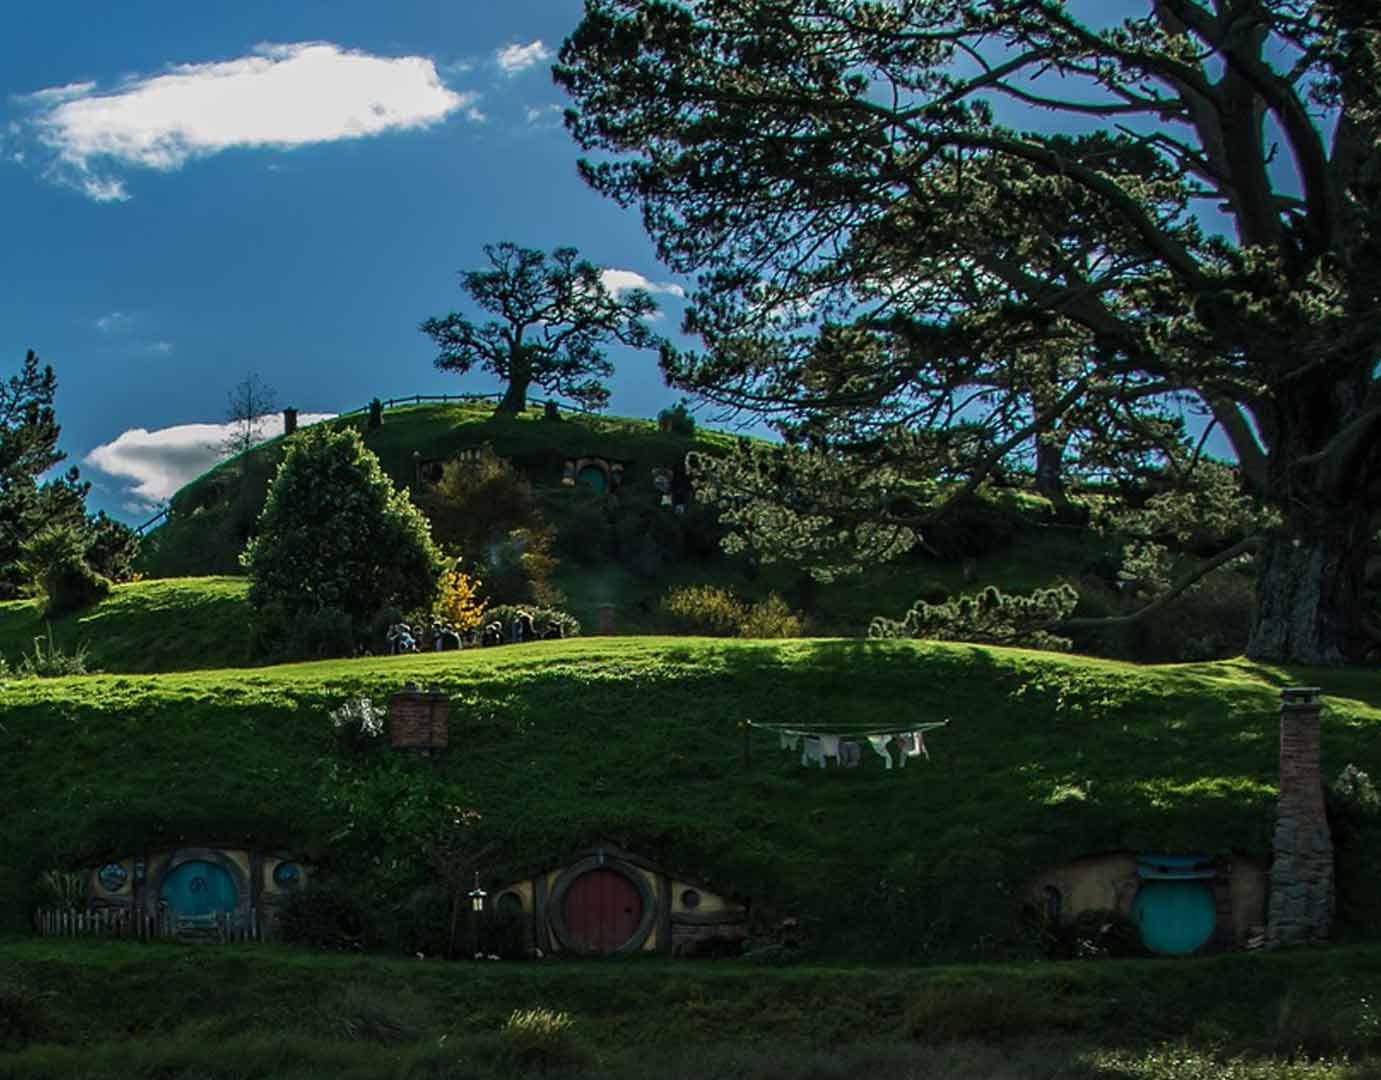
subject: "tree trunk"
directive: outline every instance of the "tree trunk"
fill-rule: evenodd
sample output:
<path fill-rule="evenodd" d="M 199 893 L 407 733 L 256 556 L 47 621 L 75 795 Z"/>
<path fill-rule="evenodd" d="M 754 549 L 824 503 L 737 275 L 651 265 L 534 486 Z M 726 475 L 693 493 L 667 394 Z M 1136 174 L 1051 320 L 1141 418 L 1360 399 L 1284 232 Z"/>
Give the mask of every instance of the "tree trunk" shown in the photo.
<path fill-rule="evenodd" d="M 1036 440 L 1035 488 L 1037 492 L 1053 500 L 1061 499 L 1064 493 L 1063 474 L 1063 460 L 1067 439 L 1042 433 Z"/>
<path fill-rule="evenodd" d="M 530 379 L 515 376 L 510 379 L 504 395 L 496 409 L 496 414 L 517 415 L 525 410 L 527 401 L 527 391 L 530 385 Z"/>
<path fill-rule="evenodd" d="M 1246 654 L 1252 659 L 1318 665 L 1337 666 L 1359 658 L 1365 639 L 1362 629 L 1364 606 L 1362 590 L 1371 531 L 1372 512 L 1363 501 L 1353 505 L 1315 506 L 1313 515 L 1295 515 L 1280 532 L 1267 537 L 1261 549 L 1257 593 L 1257 608 Z"/>

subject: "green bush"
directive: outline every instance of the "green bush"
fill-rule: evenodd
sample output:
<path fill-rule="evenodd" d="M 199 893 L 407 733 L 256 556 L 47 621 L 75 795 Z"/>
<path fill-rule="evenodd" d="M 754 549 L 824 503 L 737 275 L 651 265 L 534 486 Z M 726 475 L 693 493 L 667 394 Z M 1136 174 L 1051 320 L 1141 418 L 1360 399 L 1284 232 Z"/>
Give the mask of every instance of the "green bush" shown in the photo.
<path fill-rule="evenodd" d="M 258 612 L 252 622 L 251 647 L 255 655 L 271 660 L 321 660 L 353 656 L 355 650 L 356 628 L 351 616 L 338 608 L 328 607 L 315 611 L 291 613 L 281 604 L 270 603 Z"/>
<path fill-rule="evenodd" d="M 683 398 L 671 407 L 660 410 L 657 416 L 657 420 L 659 431 L 677 434 L 689 437 L 695 435 L 696 423 L 694 415 L 690 412 L 687 399 Z"/>
<path fill-rule="evenodd" d="M 34 651 L 23 655 L 15 672 L 19 677 L 47 678 L 89 674 L 87 663 L 90 649 L 84 644 L 79 644 L 70 652 L 63 649 L 54 638 L 50 626 L 47 635 L 34 638 Z"/>
<path fill-rule="evenodd" d="M 578 620 L 567 612 L 558 609 L 529 605 L 507 604 L 488 609 L 483 620 L 484 626 L 496 621 L 502 624 L 505 641 L 510 640 L 522 614 L 527 614 L 532 618 L 533 626 L 540 638 L 554 627 L 559 627 L 563 638 L 579 636 L 582 628 Z"/>
<path fill-rule="evenodd" d="M 1079 959 L 1132 957 L 1146 955 L 1139 928 L 1129 917 L 1115 910 L 1090 909 L 1079 913 L 1066 925 L 1061 927 L 1058 933 L 1058 955 Z"/>
<path fill-rule="evenodd" d="M 747 610 L 738 627 L 738 635 L 745 638 L 796 638 L 802 636 L 804 629 L 803 619 L 792 611 L 784 599 L 776 593 L 771 593 L 763 600 L 754 604 Z"/>
<path fill-rule="evenodd" d="M 405 609 L 430 608 L 445 561 L 430 536 L 426 518 L 413 506 L 406 492 L 396 489 L 353 427 L 337 431 L 320 424 L 293 437 L 271 486 L 258 525 L 258 535 L 247 544 L 240 560 L 252 579 L 248 595 L 261 641 L 340 648 L 342 612 L 356 631 L 365 628 L 380 610 L 390 605 Z M 300 635 L 295 625 L 308 616 L 312 619 Z"/>
<path fill-rule="evenodd" d="M 326 1035 L 352 1042 L 366 1042 L 384 1045 L 400 1045 L 414 1042 L 421 1033 L 420 1015 L 425 1012 L 424 1004 L 415 995 L 392 988 L 386 990 L 366 984 L 350 982 L 320 1004 L 317 1011 L 318 1025 Z"/>
<path fill-rule="evenodd" d="M 503 1075 L 570 1070 L 588 1067 L 594 1064 L 595 1056 L 579 1037 L 569 1013 L 539 1007 L 525 1010 L 515 1010 L 509 1017 L 500 1032 L 500 1047 L 495 1064 L 498 1072 Z"/>
<path fill-rule="evenodd" d="M 44 529 L 24 543 L 21 548 L 24 569 L 34 584 L 47 598 L 46 615 L 56 617 L 87 608 L 111 593 L 111 581 L 89 567 L 86 558 L 86 541 L 77 528 L 71 525 L 60 525 Z"/>
<path fill-rule="evenodd" d="M 696 585 L 670 589 L 661 602 L 661 609 L 678 632 L 684 633 L 726 637 L 737 635 L 747 613 L 747 607 L 728 590 L 711 585 Z"/>
<path fill-rule="evenodd" d="M 286 943 L 303 945 L 331 951 L 361 951 L 368 946 L 372 937 L 372 928 L 363 905 L 349 892 L 337 885 L 312 883 L 305 888 L 290 895 L 278 912 L 277 931 L 279 939 Z"/>

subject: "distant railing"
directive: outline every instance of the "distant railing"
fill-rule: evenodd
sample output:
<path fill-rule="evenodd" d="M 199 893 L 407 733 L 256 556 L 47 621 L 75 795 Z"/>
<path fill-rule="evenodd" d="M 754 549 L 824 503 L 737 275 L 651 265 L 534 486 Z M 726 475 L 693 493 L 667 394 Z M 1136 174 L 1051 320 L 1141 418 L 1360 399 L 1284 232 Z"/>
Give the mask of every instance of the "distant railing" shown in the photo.
<path fill-rule="evenodd" d="M 380 400 L 384 410 L 426 403 L 457 403 L 500 400 L 503 395 L 496 392 L 479 394 L 421 394 Z M 597 411 L 553 398 L 547 399 L 530 399 L 531 404 L 543 407 L 554 404 L 558 410 L 588 415 L 600 415 Z M 171 507 L 165 507 L 158 514 L 133 529 L 136 535 L 142 536 L 169 517 Z M 334 418 L 347 417 L 369 412 L 372 403 L 340 412 Z M 213 469 L 225 462 L 217 462 Z"/>
<path fill-rule="evenodd" d="M 34 914 L 34 927 L 40 937 L 95 937 L 145 941 L 171 941 L 213 943 L 261 942 L 270 938 L 258 910 L 252 906 L 245 915 L 225 912 L 202 916 L 178 916 L 163 908 L 154 913 L 113 908 L 92 910 L 64 909 L 41 909 Z"/>

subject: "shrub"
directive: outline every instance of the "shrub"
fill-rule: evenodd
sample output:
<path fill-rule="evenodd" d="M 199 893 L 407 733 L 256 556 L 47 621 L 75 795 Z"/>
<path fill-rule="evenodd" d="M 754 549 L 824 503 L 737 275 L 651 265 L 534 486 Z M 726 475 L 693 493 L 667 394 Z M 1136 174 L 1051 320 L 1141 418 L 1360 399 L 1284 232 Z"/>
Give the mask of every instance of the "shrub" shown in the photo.
<path fill-rule="evenodd" d="M 481 582 L 458 569 L 453 569 L 441 573 L 437 599 L 432 613 L 444 624 L 462 633 L 482 624 L 486 603 L 479 595 Z"/>
<path fill-rule="evenodd" d="M 283 942 L 334 951 L 359 951 L 365 948 L 371 936 L 371 929 L 364 908 L 350 893 L 335 885 L 311 883 L 305 888 L 291 894 L 279 910 L 277 925 L 278 936 Z"/>
<path fill-rule="evenodd" d="M 20 677 L 63 677 L 90 673 L 87 666 L 89 651 L 85 644 L 79 644 L 70 652 L 64 650 L 53 637 L 50 625 L 47 635 L 34 638 L 34 652 L 22 656 L 16 672 Z"/>
<path fill-rule="evenodd" d="M 398 1045 L 415 1041 L 420 1035 L 419 1015 L 425 1009 L 417 997 L 409 993 L 351 982 L 321 1004 L 318 1010 L 319 1025 L 327 1035 L 349 1041 L 367 1042 L 385 1045 Z"/>
<path fill-rule="evenodd" d="M 86 542 L 80 531 L 73 525 L 58 525 L 43 529 L 23 544 L 21 549 L 24 569 L 33 583 L 47 597 L 46 614 L 55 617 L 86 608 L 108 595 L 111 590 L 111 582 L 89 566 L 86 559 Z"/>
<path fill-rule="evenodd" d="M 687 436 L 693 436 L 696 428 L 696 421 L 689 409 L 687 399 L 683 398 L 671 407 L 660 410 L 657 417 L 659 431 L 672 433 Z"/>
<path fill-rule="evenodd" d="M 725 637 L 736 635 L 747 614 L 747 607 L 726 589 L 708 585 L 698 585 L 670 589 L 661 602 L 661 608 L 680 632 Z"/>
<path fill-rule="evenodd" d="M 510 639 L 521 615 L 526 614 L 532 618 L 533 626 L 540 638 L 554 627 L 559 627 L 563 638 L 579 636 L 581 629 L 579 621 L 567 612 L 558 609 L 528 605 L 509 604 L 496 606 L 487 612 L 484 620 L 485 624 L 497 621 L 502 625 L 506 642 Z"/>
<path fill-rule="evenodd" d="M 538 1007 L 526 1010 L 515 1010 L 509 1017 L 500 1032 L 500 1049 L 495 1064 L 500 1075 L 510 1075 L 536 1071 L 572 1070 L 593 1065 L 595 1056 L 581 1040 L 568 1013 Z"/>
<path fill-rule="evenodd" d="M 1059 932 L 1060 948 L 1063 955 L 1079 959 L 1132 957 L 1144 955 L 1145 951 L 1138 926 L 1121 912 L 1113 910 L 1090 909 L 1079 913 Z"/>
<path fill-rule="evenodd" d="M 404 492 L 396 490 L 354 428 L 336 431 L 320 424 L 293 437 L 271 486 L 258 523 L 259 534 L 246 545 L 240 560 L 250 576 L 249 602 L 261 627 L 260 639 L 292 642 L 291 623 L 309 614 L 333 610 L 345 613 L 354 629 L 362 629 L 383 608 L 391 604 L 407 609 L 431 606 L 444 560 L 431 539 L 427 522 Z"/>
<path fill-rule="evenodd" d="M 63 910 L 71 910 L 85 907 L 87 883 L 86 875 L 80 872 L 51 869 L 41 873 L 36 883 L 35 898 L 39 907 Z"/>
<path fill-rule="evenodd" d="M 345 751 L 360 752 L 383 733 L 387 714 L 386 707 L 374 704 L 369 698 L 362 697 L 345 701 L 329 713 L 339 747 Z"/>
<path fill-rule="evenodd" d="M 919 599 L 899 622 L 879 615 L 873 619 L 868 632 L 871 638 L 922 638 L 1062 650 L 1070 649 L 1071 641 L 1050 633 L 1047 627 L 1068 617 L 1078 602 L 1078 593 L 1067 583 L 1053 588 L 1035 589 L 1028 595 L 1007 594 L 990 585 L 973 595 L 954 597 L 935 605 Z"/>
<path fill-rule="evenodd" d="M 349 614 L 336 607 L 328 607 L 313 611 L 290 614 L 281 605 L 269 604 L 252 622 L 252 647 L 257 656 L 279 660 L 318 660 L 352 656 L 355 649 L 356 627 Z"/>
<path fill-rule="evenodd" d="M 802 636 L 804 625 L 802 618 L 792 611 L 784 599 L 775 592 L 748 608 L 737 629 L 739 636 L 746 638 L 796 638 Z"/>

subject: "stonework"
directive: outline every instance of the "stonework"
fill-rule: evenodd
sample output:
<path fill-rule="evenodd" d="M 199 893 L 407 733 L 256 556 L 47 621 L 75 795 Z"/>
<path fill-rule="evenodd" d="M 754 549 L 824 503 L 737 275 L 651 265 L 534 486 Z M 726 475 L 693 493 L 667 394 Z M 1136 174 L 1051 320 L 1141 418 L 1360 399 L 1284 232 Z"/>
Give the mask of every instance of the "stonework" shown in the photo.
<path fill-rule="evenodd" d="M 1334 906 L 1334 871 L 1333 850 L 1325 809 L 1320 758 L 1321 703 L 1318 688 L 1302 688 L 1283 691 L 1280 718 L 1280 788 L 1277 823 L 1274 835 L 1266 945 L 1271 947 L 1324 942 L 1330 933 Z"/>

